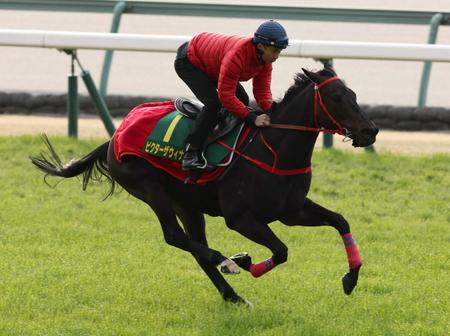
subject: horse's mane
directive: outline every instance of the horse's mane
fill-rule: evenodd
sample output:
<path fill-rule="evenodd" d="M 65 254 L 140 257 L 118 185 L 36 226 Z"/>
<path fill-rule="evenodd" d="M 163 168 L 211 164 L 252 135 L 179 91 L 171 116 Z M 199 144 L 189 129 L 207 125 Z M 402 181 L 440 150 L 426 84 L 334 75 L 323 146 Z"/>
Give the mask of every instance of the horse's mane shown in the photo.
<path fill-rule="evenodd" d="M 292 98 L 305 89 L 308 85 L 312 83 L 311 79 L 303 73 L 295 73 L 294 79 L 294 83 L 285 93 L 284 97 L 278 103 L 279 105 L 286 104 L 292 100 Z M 335 74 L 332 70 L 325 68 L 315 73 L 321 76 L 334 76 Z"/>

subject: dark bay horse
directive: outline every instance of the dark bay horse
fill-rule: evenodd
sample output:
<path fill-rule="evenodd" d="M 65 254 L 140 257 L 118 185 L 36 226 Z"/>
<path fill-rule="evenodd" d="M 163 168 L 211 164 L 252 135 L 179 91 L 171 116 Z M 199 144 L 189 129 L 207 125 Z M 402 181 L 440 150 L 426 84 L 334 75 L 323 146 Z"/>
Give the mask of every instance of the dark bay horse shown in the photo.
<path fill-rule="evenodd" d="M 222 178 L 206 185 L 186 184 L 155 167 L 140 157 L 129 155 L 118 161 L 115 155 L 113 139 L 103 144 L 82 158 L 63 166 L 58 156 L 49 143 L 50 155 L 31 158 L 33 163 L 48 175 L 68 178 L 83 174 L 83 188 L 99 173 L 107 177 L 112 184 L 112 193 L 116 182 L 132 195 L 149 205 L 158 217 L 167 243 L 191 253 L 225 300 L 236 303 L 248 302 L 237 294 L 220 273 L 239 273 L 239 266 L 257 278 L 288 259 L 288 248 L 273 232 L 269 226 L 270 222 L 279 221 L 289 226 L 330 226 L 336 229 L 342 238 L 350 269 L 342 279 L 345 294 L 350 294 L 357 283 L 362 261 L 356 244 L 352 237 L 349 224 L 344 217 L 317 204 L 307 197 L 311 182 L 311 159 L 315 143 L 320 131 L 326 131 L 343 135 L 356 147 L 364 147 L 374 144 L 378 130 L 358 106 L 355 93 L 344 84 L 329 67 L 317 72 L 311 72 L 303 69 L 304 74 L 297 74 L 294 85 L 289 88 L 284 97 L 271 111 L 271 127 L 257 129 L 237 150 L 235 162 Z M 204 214 L 224 217 L 226 225 L 256 243 L 266 247 L 273 253 L 270 259 L 253 264 L 249 255 L 243 254 L 228 258 L 207 246 Z"/>

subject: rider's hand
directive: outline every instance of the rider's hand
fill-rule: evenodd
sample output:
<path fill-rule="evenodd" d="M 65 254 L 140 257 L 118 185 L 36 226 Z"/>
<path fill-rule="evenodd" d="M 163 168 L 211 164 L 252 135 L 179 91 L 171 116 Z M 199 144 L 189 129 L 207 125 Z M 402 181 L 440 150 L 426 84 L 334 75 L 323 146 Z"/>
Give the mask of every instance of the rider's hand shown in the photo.
<path fill-rule="evenodd" d="M 261 114 L 256 117 L 255 122 L 254 122 L 257 127 L 264 127 L 270 125 L 270 117 L 266 114 Z"/>

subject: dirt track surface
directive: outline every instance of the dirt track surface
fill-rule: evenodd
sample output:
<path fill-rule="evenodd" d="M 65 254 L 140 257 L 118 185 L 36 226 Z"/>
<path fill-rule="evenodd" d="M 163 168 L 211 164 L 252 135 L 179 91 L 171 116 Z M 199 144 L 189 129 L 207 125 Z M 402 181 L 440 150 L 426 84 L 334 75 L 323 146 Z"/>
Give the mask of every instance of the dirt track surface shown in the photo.
<path fill-rule="evenodd" d="M 407 132 L 382 130 L 377 137 L 377 141 L 375 147 L 378 152 L 387 151 L 395 153 L 410 155 L 423 155 L 437 153 L 450 153 L 450 131 L 442 132 Z M 45 133 L 49 135 L 67 135 L 68 129 L 67 122 L 67 118 L 63 117 L 45 116 L 31 116 L 11 115 L 5 114 L 0 116 L 0 135 L 11 135 L 36 134 Z M 78 128 L 78 133 L 80 138 L 103 138 L 107 139 L 108 135 L 99 117 L 88 117 L 84 116 L 79 119 Z M 334 144 L 336 148 L 343 149 L 354 150 L 351 144 L 342 142 L 340 137 L 336 136 L 334 139 Z M 318 148 L 322 146 L 322 141 L 320 138 L 317 143 Z M 121 120 L 116 119 L 114 124 L 119 125 Z M 359 151 L 363 149 L 355 149 Z"/>

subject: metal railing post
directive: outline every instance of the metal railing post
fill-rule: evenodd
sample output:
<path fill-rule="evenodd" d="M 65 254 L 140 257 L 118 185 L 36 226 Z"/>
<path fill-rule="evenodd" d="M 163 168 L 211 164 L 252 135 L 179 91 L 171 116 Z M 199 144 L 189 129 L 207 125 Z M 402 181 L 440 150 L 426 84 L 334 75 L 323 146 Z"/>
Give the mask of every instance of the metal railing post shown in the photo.
<path fill-rule="evenodd" d="M 79 107 L 78 102 L 78 78 L 75 72 L 75 66 L 76 50 L 69 51 L 65 51 L 71 55 L 71 74 L 68 75 L 68 94 L 67 103 L 68 125 L 68 136 L 76 138 L 78 137 L 78 111 Z"/>
<path fill-rule="evenodd" d="M 90 96 L 94 103 L 97 109 L 105 127 L 109 135 L 112 136 L 115 131 L 115 127 L 111 116 L 104 100 L 100 94 L 89 72 L 90 71 L 85 70 L 81 64 L 81 63 L 75 54 L 74 58 L 81 70 L 81 76 Z"/>
<path fill-rule="evenodd" d="M 329 133 L 324 133 L 323 138 L 323 147 L 326 148 L 332 148 L 333 146 L 333 135 Z"/>
<path fill-rule="evenodd" d="M 93 80 L 89 72 L 89 71 L 82 69 L 81 76 L 90 95 L 90 96 L 94 103 L 97 109 L 105 127 L 109 135 L 112 136 L 115 131 L 115 127 L 112 119 L 105 102 L 97 89 Z"/>
<path fill-rule="evenodd" d="M 424 64 L 421 81 L 419 95 L 418 103 L 418 107 L 425 107 L 426 103 L 430 76 L 432 63 L 430 62 L 424 62 Z M 428 44 L 435 44 L 437 39 L 437 35 L 439 26 L 442 22 L 445 16 L 441 13 L 436 13 L 432 18 L 430 22 L 430 28 L 428 40 Z"/>
<path fill-rule="evenodd" d="M 110 70 L 112 62 L 113 52 L 112 50 L 106 50 L 104 60 L 102 71 L 100 83 L 100 94 L 104 97 L 106 96 Z M 126 1 L 121 1 L 116 4 L 114 8 L 114 13 L 110 33 L 117 33 L 120 25 L 121 14 L 122 15 L 126 8 Z"/>

